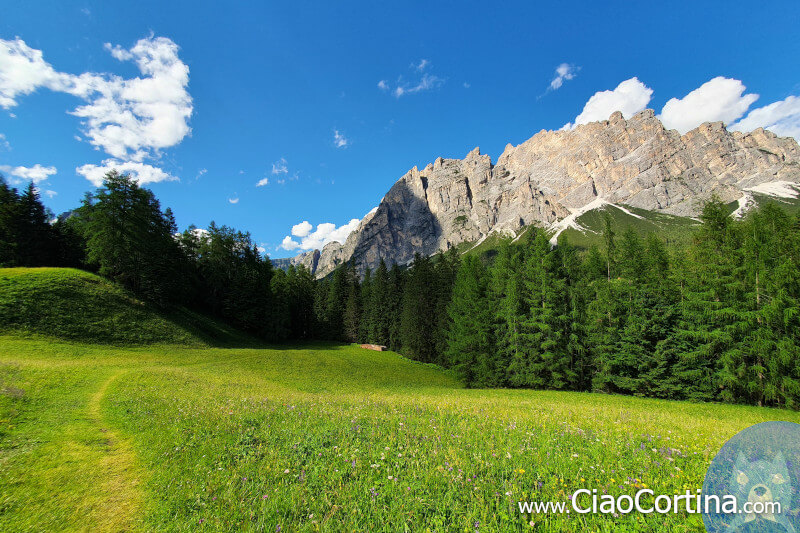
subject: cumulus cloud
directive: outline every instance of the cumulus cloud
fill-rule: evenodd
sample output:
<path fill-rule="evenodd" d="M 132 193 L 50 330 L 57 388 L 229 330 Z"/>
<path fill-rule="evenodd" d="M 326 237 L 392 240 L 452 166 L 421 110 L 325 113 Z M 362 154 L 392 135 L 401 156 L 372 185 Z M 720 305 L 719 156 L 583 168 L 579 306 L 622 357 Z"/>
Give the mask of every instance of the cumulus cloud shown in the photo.
<path fill-rule="evenodd" d="M 555 70 L 555 75 L 550 84 L 549 89 L 552 90 L 556 90 L 560 88 L 566 80 L 572 80 L 577 74 L 579 67 L 565 63 L 561 63 Z"/>
<path fill-rule="evenodd" d="M 0 106 L 7 110 L 17 105 L 19 97 L 29 94 L 40 88 L 69 94 L 84 100 L 85 104 L 69 112 L 82 120 L 84 138 L 117 161 L 141 163 L 148 159 L 158 159 L 160 151 L 180 143 L 191 131 L 188 123 L 193 110 L 192 99 L 188 92 L 189 68 L 178 56 L 178 45 L 168 38 L 151 36 L 140 40 L 128 49 L 106 43 L 105 48 L 118 61 L 133 61 L 143 76 L 126 79 L 112 74 L 84 73 L 77 75 L 57 71 L 44 60 L 42 51 L 31 48 L 19 38 L 11 41 L 0 40 Z M 168 180 L 169 174 L 149 172 L 151 178 L 159 175 Z"/>
<path fill-rule="evenodd" d="M 41 86 L 55 90 L 63 90 L 65 86 L 65 76 L 58 73 L 48 64 L 44 61 L 42 52 L 29 47 L 25 42 L 17 38 L 9 41 L 0 39 L 0 107 L 8 110 L 17 105 L 17 98 L 32 93 Z"/>
<path fill-rule="evenodd" d="M 256 187 L 260 187 L 265 186 L 269 184 L 269 179 L 268 177 L 264 177 L 256 183 Z"/>
<path fill-rule="evenodd" d="M 730 126 L 730 130 L 751 131 L 760 127 L 767 129 L 780 136 L 790 136 L 800 141 L 800 97 L 790 96 L 785 99 L 750 111 L 748 115 Z"/>
<path fill-rule="evenodd" d="M 56 174 L 57 168 L 52 166 L 44 167 L 39 164 L 36 164 L 32 167 L 18 166 L 14 167 L 6 165 L 0 165 L 0 172 L 6 173 L 14 178 L 18 179 L 13 182 L 18 183 L 23 180 L 31 181 L 36 184 L 47 180 L 49 176 Z"/>
<path fill-rule="evenodd" d="M 308 221 L 304 221 L 300 223 L 293 226 L 291 230 L 291 235 L 298 237 L 307 237 L 313 228 L 313 227 Z"/>
<path fill-rule="evenodd" d="M 625 118 L 629 118 L 636 113 L 644 109 L 649 102 L 653 93 L 652 89 L 643 84 L 636 76 L 620 83 L 615 89 L 597 92 L 586 103 L 582 111 L 573 122 L 566 124 L 563 129 L 570 129 L 577 125 L 602 120 L 607 120 L 611 114 L 620 110 Z"/>
<path fill-rule="evenodd" d="M 282 158 L 272 164 L 272 168 L 271 172 L 273 175 L 277 175 L 284 174 L 288 173 L 288 166 L 287 162 L 285 158 Z"/>
<path fill-rule="evenodd" d="M 52 190 L 44 190 L 43 193 L 45 195 L 49 198 L 54 198 L 58 194 L 56 191 Z"/>
<path fill-rule="evenodd" d="M 351 232 L 357 228 L 361 220 L 353 218 L 348 223 L 337 227 L 334 223 L 322 223 L 317 225 L 315 230 L 312 231 L 313 226 L 307 220 L 293 226 L 291 232 L 291 236 L 286 236 L 281 243 L 280 248 L 291 251 L 300 249 L 304 251 L 316 249 L 321 249 L 330 242 L 337 242 L 344 243 Z M 369 212 L 365 217 L 370 215 L 376 211 L 377 207 Z M 292 236 L 297 237 L 299 240 L 292 239 Z"/>
<path fill-rule="evenodd" d="M 746 88 L 741 81 L 720 76 L 710 80 L 680 99 L 672 98 L 665 104 L 659 117 L 666 128 L 671 129 L 676 129 L 682 134 L 698 126 L 704 122 L 721 121 L 728 124 L 741 117 L 754 102 L 760 97 L 756 94 L 744 94 Z"/>
<path fill-rule="evenodd" d="M 385 91 L 388 90 L 389 90 L 389 86 L 386 80 L 380 80 L 377 85 L 378 88 Z"/>
<path fill-rule="evenodd" d="M 132 161 L 121 161 L 113 159 L 105 159 L 100 165 L 86 164 L 76 168 L 76 172 L 84 177 L 97 187 L 100 187 L 106 174 L 112 170 L 116 170 L 121 174 L 127 174 L 136 180 L 141 184 L 154 183 L 165 181 L 176 181 L 178 178 L 168 173 L 157 167 L 144 163 Z"/>
<path fill-rule="evenodd" d="M 280 247 L 288 251 L 292 251 L 297 249 L 301 247 L 301 244 L 295 241 L 289 236 L 285 236 L 280 246 Z"/>
<path fill-rule="evenodd" d="M 343 148 L 347 147 L 349 143 L 349 139 L 348 139 L 341 133 L 337 130 L 334 130 L 334 146 L 338 148 Z"/>

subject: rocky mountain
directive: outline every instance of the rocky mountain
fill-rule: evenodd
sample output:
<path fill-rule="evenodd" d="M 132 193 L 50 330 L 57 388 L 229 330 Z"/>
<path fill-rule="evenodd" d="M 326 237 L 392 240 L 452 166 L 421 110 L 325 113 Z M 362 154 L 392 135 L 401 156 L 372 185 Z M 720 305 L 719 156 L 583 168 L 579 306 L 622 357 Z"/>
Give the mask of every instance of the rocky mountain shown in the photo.
<path fill-rule="evenodd" d="M 387 263 L 409 264 L 416 252 L 429 255 L 465 242 L 480 241 L 495 231 L 515 234 L 523 227 L 532 224 L 551 228 L 554 234 L 570 226 L 578 215 L 607 203 L 684 216 L 696 216 L 703 202 L 715 194 L 725 202 L 740 201 L 740 212 L 748 208 L 753 192 L 791 196 L 800 185 L 800 147 L 793 138 L 781 138 L 760 128 L 749 133 L 729 132 L 721 122 L 706 123 L 683 135 L 664 128 L 652 110 L 645 110 L 627 120 L 617 111 L 608 120 L 580 125 L 571 130 L 542 131 L 518 146 L 507 145 L 496 164 L 476 147 L 462 159 L 438 159 L 421 170 L 415 167 L 402 176 L 382 199 L 376 211 L 365 217 L 344 243 L 334 243 L 291 259 L 290 263 L 306 265 L 320 278 L 353 257 L 359 271 L 375 268 L 382 257 Z"/>

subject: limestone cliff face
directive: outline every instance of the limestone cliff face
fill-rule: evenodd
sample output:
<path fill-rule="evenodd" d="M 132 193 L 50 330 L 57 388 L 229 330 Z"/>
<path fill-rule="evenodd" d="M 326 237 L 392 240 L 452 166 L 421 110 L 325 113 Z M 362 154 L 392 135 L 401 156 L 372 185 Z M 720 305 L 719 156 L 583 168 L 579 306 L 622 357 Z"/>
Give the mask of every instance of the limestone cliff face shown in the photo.
<path fill-rule="evenodd" d="M 567 131 L 542 131 L 516 147 L 508 145 L 495 165 L 476 148 L 462 160 L 440 158 L 420 171 L 416 166 L 397 181 L 378 206 L 343 243 L 330 243 L 319 252 L 308 252 L 292 260 L 310 267 L 317 277 L 325 276 L 341 263 L 353 257 L 359 271 L 377 266 L 381 258 L 389 265 L 410 263 L 416 251 L 427 256 L 466 241 L 476 241 L 496 231 L 515 232 L 529 223 L 547 227 L 598 200 L 684 216 L 696 216 L 702 203 L 714 194 L 727 203 L 740 199 L 745 190 L 764 183 L 779 181 L 800 184 L 800 147 L 793 138 L 780 138 L 762 128 L 746 134 L 727 131 L 722 123 L 706 123 L 682 136 L 676 130 L 666 130 L 651 110 L 642 111 L 626 121 L 618 111 L 605 121 L 586 124 Z"/>

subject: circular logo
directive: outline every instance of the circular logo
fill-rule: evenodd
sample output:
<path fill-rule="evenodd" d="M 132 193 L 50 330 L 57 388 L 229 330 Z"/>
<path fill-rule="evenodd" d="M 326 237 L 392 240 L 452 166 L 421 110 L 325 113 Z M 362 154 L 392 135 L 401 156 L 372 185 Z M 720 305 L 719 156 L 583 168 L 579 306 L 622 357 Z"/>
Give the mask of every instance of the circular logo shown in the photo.
<path fill-rule="evenodd" d="M 800 424 L 785 422 L 764 422 L 745 429 L 731 438 L 714 458 L 705 476 L 702 491 L 703 521 L 709 533 L 779 532 L 800 533 Z"/>

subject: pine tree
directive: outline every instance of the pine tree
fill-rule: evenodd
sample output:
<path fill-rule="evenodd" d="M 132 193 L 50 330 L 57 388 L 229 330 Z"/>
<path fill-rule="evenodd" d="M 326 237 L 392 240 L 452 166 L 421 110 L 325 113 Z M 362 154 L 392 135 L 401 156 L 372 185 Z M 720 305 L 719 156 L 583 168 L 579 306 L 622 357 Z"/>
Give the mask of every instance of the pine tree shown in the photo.
<path fill-rule="evenodd" d="M 346 275 L 346 298 L 343 317 L 344 337 L 348 342 L 357 342 L 361 329 L 360 323 L 361 317 L 361 305 L 362 301 L 359 283 L 354 264 L 351 260 L 344 268 Z"/>
<path fill-rule="evenodd" d="M 413 358 L 425 362 L 435 362 L 436 358 L 435 298 L 434 287 L 434 274 L 430 258 L 417 254 L 408 272 L 403 291 L 400 331 L 400 335 L 403 351 Z"/>
<path fill-rule="evenodd" d="M 523 264 L 522 247 L 511 247 L 509 242 L 504 242 L 501 246 L 495 261 L 488 273 L 489 279 L 487 291 L 487 300 L 492 322 L 492 333 L 496 348 L 495 366 L 487 373 L 486 386 L 502 386 L 512 382 L 518 386 L 524 383 L 523 379 L 516 379 L 515 373 L 524 368 L 525 356 L 522 326 L 525 313 L 521 275 L 519 265 Z"/>
<path fill-rule="evenodd" d="M 553 250 L 545 233 L 539 231 L 534 240 L 524 266 L 524 278 L 527 315 L 522 325 L 527 352 L 527 367 L 523 373 L 525 385 L 536 388 L 549 388 L 560 389 L 567 388 L 574 379 L 566 347 L 568 339 L 565 335 L 565 327 L 568 313 L 567 304 L 566 282 L 558 247 Z"/>
<path fill-rule="evenodd" d="M 402 303 L 404 299 L 404 290 L 406 282 L 406 277 L 397 264 L 394 262 L 389 274 L 389 281 L 387 298 L 388 306 L 384 311 L 389 318 L 388 330 L 389 338 L 388 346 L 394 351 L 398 351 L 402 350 L 402 337 L 401 333 L 402 311 Z"/>
<path fill-rule="evenodd" d="M 86 239 L 87 259 L 98 267 L 100 274 L 122 283 L 139 295 L 160 304 L 180 298 L 175 289 L 182 286 L 180 280 L 181 274 L 175 263 L 181 252 L 173 236 L 175 231 L 174 222 L 169 215 L 161 212 L 159 203 L 150 190 L 140 188 L 130 176 L 110 171 L 96 195 L 87 199 L 79 210 L 79 227 Z"/>
<path fill-rule="evenodd" d="M 371 271 L 368 267 L 365 271 L 363 279 L 361 282 L 361 300 L 360 304 L 361 312 L 361 319 L 359 325 L 359 342 L 377 344 L 379 343 L 373 337 L 375 313 L 372 307 L 373 303 L 372 293 L 373 291 L 373 284 Z"/>
<path fill-rule="evenodd" d="M 368 311 L 370 316 L 368 324 L 370 341 L 382 345 L 388 346 L 392 344 L 390 338 L 390 331 L 392 327 L 393 314 L 396 314 L 391 301 L 390 275 L 385 263 L 382 258 L 371 282 L 370 302 Z"/>
<path fill-rule="evenodd" d="M 467 256 L 463 261 L 456 277 L 452 300 L 447 308 L 450 321 L 446 358 L 468 387 L 493 386 L 496 381 L 496 362 L 491 340 L 491 320 L 486 297 L 486 273 L 480 261 L 475 256 Z"/>

